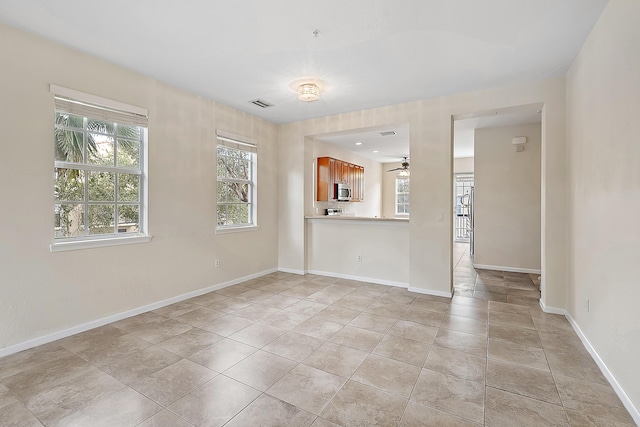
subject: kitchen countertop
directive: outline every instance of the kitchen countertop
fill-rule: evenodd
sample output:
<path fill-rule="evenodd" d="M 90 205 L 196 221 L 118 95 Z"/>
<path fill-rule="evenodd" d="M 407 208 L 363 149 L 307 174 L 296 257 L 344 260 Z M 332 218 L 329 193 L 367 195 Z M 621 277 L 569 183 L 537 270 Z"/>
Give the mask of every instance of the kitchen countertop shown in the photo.
<path fill-rule="evenodd" d="M 337 220 L 358 221 L 362 221 L 383 222 L 381 221 L 391 222 L 408 223 L 410 218 L 392 218 L 370 217 L 363 217 L 344 215 L 314 215 L 312 216 L 306 216 L 305 219 L 320 220 Z"/>

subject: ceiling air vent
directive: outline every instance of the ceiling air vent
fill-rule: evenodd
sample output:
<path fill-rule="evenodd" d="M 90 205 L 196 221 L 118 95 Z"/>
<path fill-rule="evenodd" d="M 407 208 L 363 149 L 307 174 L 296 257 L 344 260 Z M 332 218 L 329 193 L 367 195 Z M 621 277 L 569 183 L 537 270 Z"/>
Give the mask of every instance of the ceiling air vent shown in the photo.
<path fill-rule="evenodd" d="M 261 108 L 265 108 L 272 107 L 273 105 L 263 100 L 257 99 L 251 101 L 249 102 Z"/>
<path fill-rule="evenodd" d="M 383 136 L 390 136 L 395 135 L 398 133 L 395 131 L 383 131 L 385 132 L 380 132 L 380 135 Z"/>

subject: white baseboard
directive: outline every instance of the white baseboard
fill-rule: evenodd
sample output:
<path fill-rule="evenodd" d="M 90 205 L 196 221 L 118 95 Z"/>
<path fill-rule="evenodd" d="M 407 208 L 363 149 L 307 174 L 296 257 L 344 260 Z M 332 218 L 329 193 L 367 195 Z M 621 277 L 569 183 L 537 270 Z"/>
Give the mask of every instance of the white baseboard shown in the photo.
<path fill-rule="evenodd" d="M 555 314 L 567 316 L 569 314 L 568 313 L 565 309 L 553 307 L 549 307 L 545 305 L 542 299 L 541 300 L 540 298 L 539 303 L 543 312 L 553 314 Z"/>
<path fill-rule="evenodd" d="M 522 273 L 537 274 L 541 274 L 541 269 L 530 269 L 514 267 L 503 266 L 487 265 L 473 263 L 473 268 L 479 269 L 494 270 L 512 272 Z"/>
<path fill-rule="evenodd" d="M 185 300 L 256 278 L 278 271 L 274 268 L 243 277 L 190 292 L 123 312 L 112 315 L 49 334 L 6 347 L 0 349 L 0 357 L 2 357 L 45 344 L 83 332 L 123 319 Z"/>
<path fill-rule="evenodd" d="M 541 298 L 540 301 L 540 306 L 545 313 L 564 315 L 598 366 L 605 377 L 609 382 L 623 404 L 634 420 L 636 424 L 640 425 L 640 411 L 634 405 L 628 396 L 589 341 L 567 310 L 558 308 L 545 306 Z"/>
<path fill-rule="evenodd" d="M 450 292 L 436 291 L 422 288 L 410 287 L 407 289 L 411 292 L 442 297 L 448 298 L 452 298 L 452 293 Z"/>
<path fill-rule="evenodd" d="M 277 270 L 277 271 L 294 274 L 302 275 L 306 274 L 305 271 L 301 270 L 292 269 L 280 267 Z"/>
<path fill-rule="evenodd" d="M 338 273 L 312 270 L 309 270 L 308 273 L 318 275 L 359 281 L 384 285 L 405 288 L 409 291 L 422 294 L 451 298 L 452 294 L 449 292 L 436 291 L 422 288 L 409 287 L 408 283 L 391 281 L 382 279 L 371 278 L 359 276 L 347 275 Z"/>
<path fill-rule="evenodd" d="M 321 271 L 313 270 L 309 270 L 308 273 L 311 274 L 344 279 L 359 281 L 384 285 L 389 286 L 408 288 L 408 284 L 403 282 L 399 282 L 373 278 L 358 276 L 347 275 L 338 273 Z"/>
<path fill-rule="evenodd" d="M 633 419 L 637 425 L 640 425 L 640 411 L 634 405 L 629 397 L 620 385 L 614 376 L 608 368 L 595 349 L 591 344 L 578 325 L 569 313 L 566 313 L 565 316 L 582 342 L 602 372 Z"/>

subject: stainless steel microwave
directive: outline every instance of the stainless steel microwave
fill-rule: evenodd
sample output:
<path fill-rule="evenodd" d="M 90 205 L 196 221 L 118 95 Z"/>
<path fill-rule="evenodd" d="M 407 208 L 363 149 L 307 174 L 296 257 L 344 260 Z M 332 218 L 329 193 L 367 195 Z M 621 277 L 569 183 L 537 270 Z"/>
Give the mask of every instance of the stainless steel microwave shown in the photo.
<path fill-rule="evenodd" d="M 345 184 L 335 183 L 334 186 L 334 196 L 335 200 L 340 201 L 350 201 L 352 197 L 352 192 L 351 188 L 347 185 Z"/>

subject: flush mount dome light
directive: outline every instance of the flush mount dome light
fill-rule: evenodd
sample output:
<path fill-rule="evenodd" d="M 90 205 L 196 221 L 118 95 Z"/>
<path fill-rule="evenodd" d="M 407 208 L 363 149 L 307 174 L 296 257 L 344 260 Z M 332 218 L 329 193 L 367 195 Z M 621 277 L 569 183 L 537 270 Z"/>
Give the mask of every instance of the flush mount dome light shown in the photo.
<path fill-rule="evenodd" d="M 310 83 L 306 83 L 299 86 L 297 91 L 298 95 L 298 99 L 301 101 L 310 102 L 317 101 L 319 98 L 320 89 L 316 84 Z"/>

